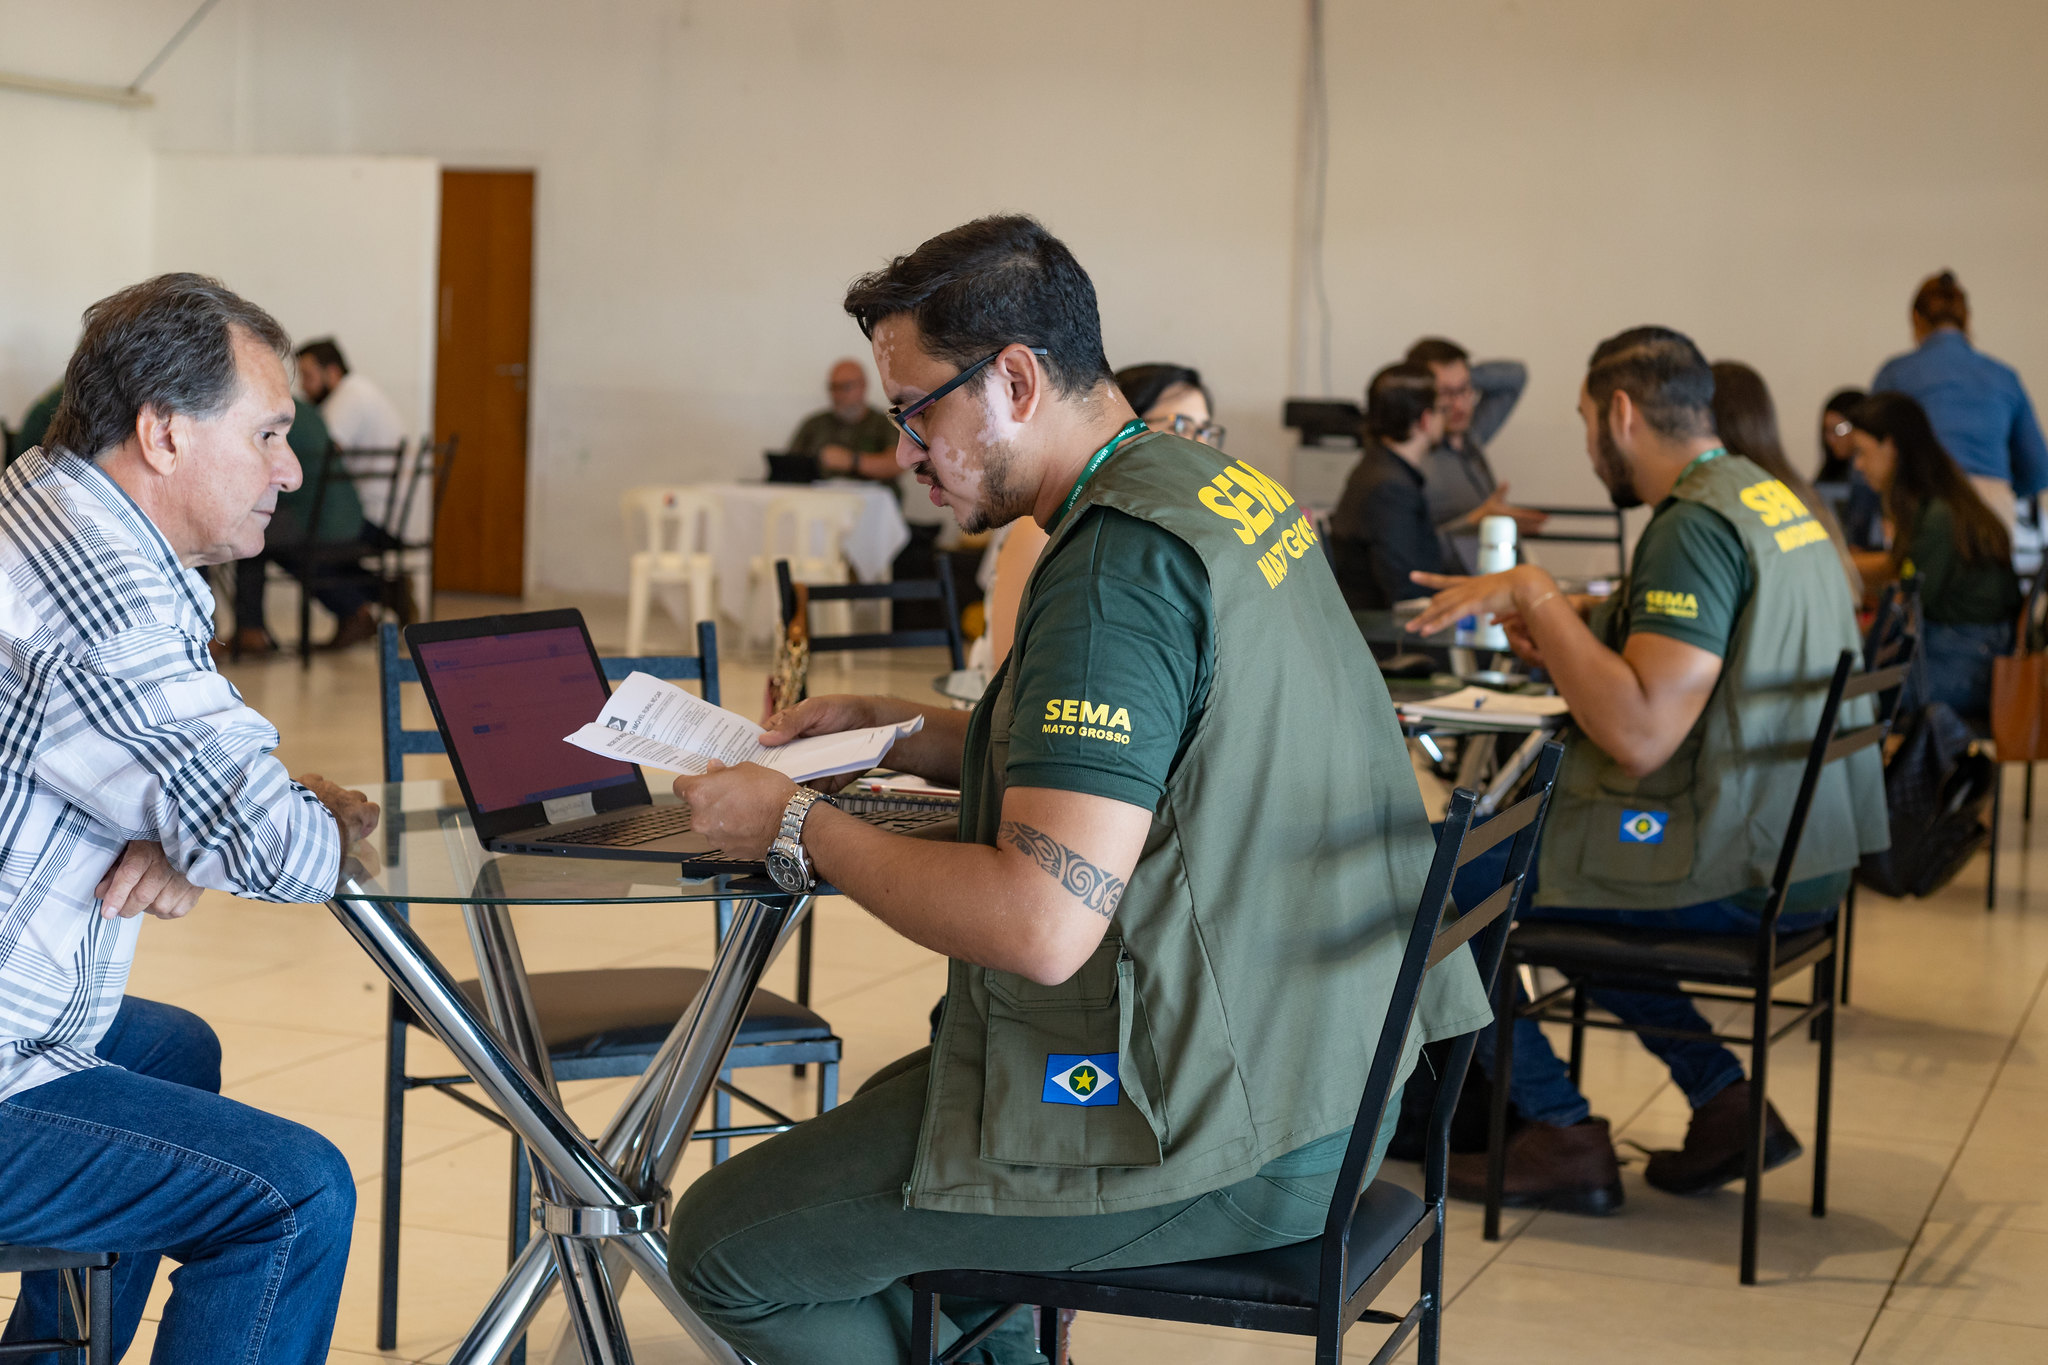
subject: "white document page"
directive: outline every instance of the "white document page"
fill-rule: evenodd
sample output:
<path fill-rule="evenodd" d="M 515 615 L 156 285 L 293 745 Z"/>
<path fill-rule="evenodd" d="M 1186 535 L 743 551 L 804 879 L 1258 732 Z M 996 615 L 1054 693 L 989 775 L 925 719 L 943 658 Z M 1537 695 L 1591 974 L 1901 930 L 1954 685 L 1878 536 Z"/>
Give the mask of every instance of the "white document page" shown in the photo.
<path fill-rule="evenodd" d="M 716 706 L 677 686 L 636 671 L 621 683 L 595 720 L 564 739 L 569 743 L 608 757 L 690 775 L 703 774 L 713 758 L 729 766 L 751 761 L 774 769 L 799 782 L 876 767 L 898 738 L 922 729 L 922 717 L 894 725 L 810 737 L 772 748 L 760 743 L 761 729 L 743 716 Z"/>
<path fill-rule="evenodd" d="M 1402 703 L 1398 709 L 1403 716 L 1415 718 L 1474 721 L 1492 725 L 1539 727 L 1549 720 L 1567 715 L 1569 706 L 1561 696 L 1534 696 L 1499 692 L 1477 687 L 1468 687 L 1424 702 Z"/>

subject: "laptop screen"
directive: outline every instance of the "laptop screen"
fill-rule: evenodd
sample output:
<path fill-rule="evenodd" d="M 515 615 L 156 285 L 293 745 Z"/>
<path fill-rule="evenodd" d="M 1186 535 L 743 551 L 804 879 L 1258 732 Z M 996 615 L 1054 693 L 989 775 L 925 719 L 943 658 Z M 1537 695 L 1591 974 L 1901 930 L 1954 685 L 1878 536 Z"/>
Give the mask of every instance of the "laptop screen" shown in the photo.
<path fill-rule="evenodd" d="M 432 691 L 473 800 L 480 811 L 490 812 L 637 782 L 634 766 L 605 758 L 564 742 L 564 737 L 595 718 L 609 695 L 602 677 L 594 667 L 581 629 L 569 627 L 414 644 L 422 670 L 431 676 Z"/>

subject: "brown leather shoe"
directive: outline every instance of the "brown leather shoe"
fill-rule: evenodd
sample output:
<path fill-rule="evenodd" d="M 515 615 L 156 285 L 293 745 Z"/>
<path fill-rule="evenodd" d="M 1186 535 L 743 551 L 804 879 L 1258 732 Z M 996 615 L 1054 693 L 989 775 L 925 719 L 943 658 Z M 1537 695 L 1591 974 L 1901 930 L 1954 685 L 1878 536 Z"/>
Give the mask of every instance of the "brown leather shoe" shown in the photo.
<path fill-rule="evenodd" d="M 338 624 L 335 635 L 321 648 L 325 650 L 341 650 L 375 637 L 378 632 L 378 616 L 375 606 L 366 604 Z"/>
<path fill-rule="evenodd" d="M 1607 1119 L 1592 1118 L 1566 1128 L 1531 1121 L 1508 1137 L 1502 1203 L 1508 1207 L 1537 1207 L 1600 1217 L 1618 1212 L 1624 1203 L 1624 1192 Z M 1452 1155 L 1448 1168 L 1448 1189 L 1452 1197 L 1479 1203 L 1486 1199 L 1487 1153 Z"/>
<path fill-rule="evenodd" d="M 265 628 L 245 628 L 237 631 L 229 649 L 231 659 L 261 658 L 278 652 L 278 647 Z"/>
<path fill-rule="evenodd" d="M 1645 1168 L 1645 1179 L 1651 1186 L 1673 1194 L 1694 1195 L 1709 1193 L 1744 1176 L 1750 1083 L 1746 1079 L 1733 1083 L 1693 1112 L 1682 1149 L 1652 1152 Z M 1766 1103 L 1763 1169 L 1771 1170 L 1801 1156 L 1804 1149 L 1774 1109 Z"/>

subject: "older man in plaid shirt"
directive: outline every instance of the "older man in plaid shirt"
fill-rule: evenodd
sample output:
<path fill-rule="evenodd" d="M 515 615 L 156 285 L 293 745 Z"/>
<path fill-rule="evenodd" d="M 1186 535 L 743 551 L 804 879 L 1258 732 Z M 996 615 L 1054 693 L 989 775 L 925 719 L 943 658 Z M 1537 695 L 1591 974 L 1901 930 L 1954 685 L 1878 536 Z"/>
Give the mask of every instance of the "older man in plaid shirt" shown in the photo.
<path fill-rule="evenodd" d="M 186 913 L 204 886 L 270 902 L 323 902 L 333 891 L 343 849 L 375 827 L 376 806 L 313 775 L 292 781 L 272 754 L 278 734 L 211 665 L 213 599 L 195 567 L 256 554 L 278 494 L 301 480 L 286 438 L 294 410 L 283 365 L 289 341 L 274 319 L 210 279 L 169 274 L 93 305 L 44 446 L 21 457 L 0 480 L 0 1242 L 122 1253 L 115 1275 L 116 1358 L 134 1334 L 161 1255 L 181 1262 L 157 1337 L 157 1361 L 315 1362 L 325 1360 L 349 1242 L 355 1196 L 349 1167 L 330 1143 L 310 1130 L 219 1096 L 219 1042 L 188 1012 L 123 995 L 142 911 L 170 918 Z M 59 1285 L 52 1272 L 26 1275 L 2 1342 L 59 1335 Z"/>

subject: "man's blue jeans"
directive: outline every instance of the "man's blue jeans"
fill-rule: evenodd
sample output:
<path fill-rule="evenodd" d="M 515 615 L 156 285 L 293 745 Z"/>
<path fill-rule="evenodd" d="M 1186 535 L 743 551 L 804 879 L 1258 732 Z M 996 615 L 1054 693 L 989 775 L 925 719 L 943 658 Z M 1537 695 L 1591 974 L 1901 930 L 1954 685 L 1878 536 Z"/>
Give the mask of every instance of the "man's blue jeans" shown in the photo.
<path fill-rule="evenodd" d="M 156 1365 L 311 1365 L 326 1360 L 350 1240 L 355 1192 L 350 1168 L 331 1142 L 305 1127 L 220 1097 L 220 1048 L 206 1022 L 182 1009 L 129 997 L 97 1050 L 112 1065 L 62 1078 L 0 1101 L 0 1243 L 121 1253 L 113 1273 L 115 1357 L 125 1352 L 137 1329 L 161 1255 L 178 1261 L 152 1357 Z M 23 1275 L 19 1297 L 1 1342 L 60 1336 L 58 1272 Z M 54 1355 L 36 1355 L 36 1365 L 54 1365 Z"/>
<path fill-rule="evenodd" d="M 1525 1118 L 1557 1126 L 1570 1126 L 1589 1118 L 1590 1108 L 1536 1020 L 1525 1018 L 1515 1021 L 1510 1099 Z M 1734 901 L 1720 900 L 1664 911 L 1595 910 L 1532 905 L 1538 879 L 1532 865 L 1518 920 L 1572 920 L 1668 931 L 1754 935 L 1759 927 L 1759 915 Z M 1728 1048 L 1712 1040 L 1637 1034 L 1642 1044 L 1665 1064 L 1695 1110 L 1745 1075 L 1740 1062 Z M 1711 1027 L 1689 998 L 1656 992 L 1601 989 L 1587 992 L 1592 1002 L 1624 1022 L 1635 1025 L 1705 1031 Z M 1501 883 L 1511 841 L 1502 842 L 1459 872 L 1454 896 L 1460 906 L 1475 905 Z M 1780 932 L 1798 932 L 1827 922 L 1834 909 L 1780 917 Z M 1479 1035 L 1474 1057 L 1490 1077 L 1494 1071 L 1494 1031 L 1489 1027 Z M 1515 1000 L 1522 1004 L 1527 998 L 1516 981 Z"/>

